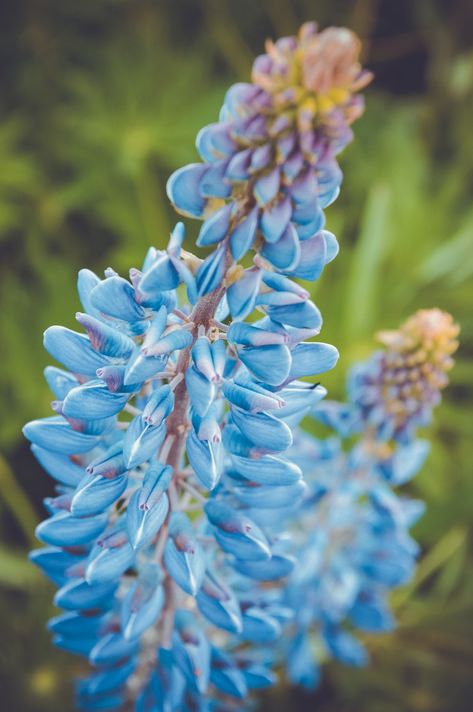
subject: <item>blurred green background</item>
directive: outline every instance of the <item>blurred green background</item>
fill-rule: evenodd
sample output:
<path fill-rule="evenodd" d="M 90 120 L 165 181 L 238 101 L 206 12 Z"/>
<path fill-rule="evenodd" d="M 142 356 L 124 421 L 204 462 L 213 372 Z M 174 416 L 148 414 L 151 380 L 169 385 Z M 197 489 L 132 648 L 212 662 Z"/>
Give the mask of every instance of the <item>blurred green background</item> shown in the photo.
<path fill-rule="evenodd" d="M 428 434 L 434 444 L 427 465 L 409 489 L 428 503 L 428 512 L 414 531 L 424 550 L 416 579 L 392 598 L 400 625 L 395 634 L 367 640 L 374 661 L 367 670 L 350 670 L 332 664 L 314 697 L 283 687 L 265 697 L 261 705 L 276 712 L 293 708 L 323 712 L 462 712 L 471 710 L 473 654 L 473 573 L 468 546 L 473 500 L 472 364 L 473 188 L 473 4 L 468 0 L 237 0 L 18 0 L 0 5 L 0 327 L 1 331 L 0 548 L 0 708 L 17 712 L 72 711 L 71 677 L 82 665 L 50 647 L 43 623 L 51 612 L 51 588 L 24 559 L 27 549 L 35 545 L 32 529 L 42 514 L 41 499 L 52 492 L 52 484 L 33 461 L 19 431 L 25 420 L 49 414 L 50 396 L 41 376 L 49 357 L 42 350 L 42 331 L 53 322 L 73 327 L 78 302 L 75 289 L 76 272 L 85 265 L 100 272 L 109 265 L 125 273 L 131 265 L 139 266 L 148 244 L 162 247 L 176 218 L 165 197 L 165 180 L 173 169 L 195 159 L 194 138 L 199 127 L 216 119 L 226 86 L 248 78 L 253 56 L 261 51 L 265 38 L 293 33 L 301 22 L 316 18 L 322 25 L 347 24 L 364 38 L 364 60 L 377 76 L 367 93 L 367 112 L 356 126 L 356 140 L 342 158 L 345 181 L 340 199 L 328 211 L 328 227 L 340 238 L 341 254 L 316 286 L 315 298 L 325 317 L 323 338 L 341 348 L 340 366 L 323 381 L 333 396 L 341 395 L 348 365 L 371 350 L 376 329 L 394 327 L 418 307 L 439 306 L 452 312 L 461 325 L 461 346 L 450 386 Z M 199 226 L 189 224 L 190 242 Z"/>

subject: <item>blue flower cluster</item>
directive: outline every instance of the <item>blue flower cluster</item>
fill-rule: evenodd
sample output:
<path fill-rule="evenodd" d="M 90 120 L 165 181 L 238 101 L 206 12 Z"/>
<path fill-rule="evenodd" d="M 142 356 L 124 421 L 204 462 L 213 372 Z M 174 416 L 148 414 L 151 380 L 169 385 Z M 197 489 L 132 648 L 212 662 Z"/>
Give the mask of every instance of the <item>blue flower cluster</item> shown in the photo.
<path fill-rule="evenodd" d="M 348 665 L 364 665 L 368 658 L 366 649 L 353 634 L 356 630 L 373 633 L 388 631 L 395 624 L 386 599 L 391 590 L 409 580 L 413 573 L 419 548 L 409 534 L 409 529 L 423 512 L 423 502 L 397 495 L 393 488 L 408 481 L 418 472 L 428 453 L 428 443 L 418 438 L 417 428 L 430 422 L 433 408 L 440 402 L 440 390 L 448 383 L 446 373 L 454 365 L 451 356 L 457 347 L 458 328 L 449 315 L 436 309 L 418 311 L 396 332 L 382 332 L 379 336 L 386 348 L 376 352 L 365 362 L 354 367 L 348 379 L 348 400 L 346 404 L 324 401 L 314 411 L 315 418 L 334 430 L 337 435 L 320 441 L 305 432 L 298 432 L 290 456 L 303 470 L 308 488 L 294 528 L 298 562 L 281 594 L 282 600 L 295 614 L 288 632 L 281 640 L 281 656 L 287 667 L 289 679 L 308 688 L 316 686 L 320 676 L 320 664 L 331 656 Z"/>
<path fill-rule="evenodd" d="M 348 406 L 321 401 L 327 393 L 313 378 L 334 367 L 339 354 L 333 346 L 313 340 L 320 332 L 323 317 L 297 278 L 315 281 L 339 250 L 336 238 L 324 228 L 324 208 L 337 197 L 342 176 L 335 157 L 352 138 L 350 125 L 362 112 L 362 98 L 356 94 L 372 77 L 358 64 L 359 42 L 348 30 L 333 27 L 321 32 L 310 22 L 296 36 L 269 43 L 254 65 L 251 84 L 236 84 L 227 94 L 219 122 L 201 130 L 196 143 L 203 162 L 179 169 L 168 182 L 168 195 L 180 213 L 203 220 L 197 244 L 214 250 L 203 260 L 184 249 L 184 225 L 177 223 L 166 250 L 149 249 L 141 269 L 131 269 L 126 279 L 108 267 L 103 279 L 86 269 L 79 272 L 78 291 L 83 310 L 76 315 L 81 332 L 54 325 L 45 331 L 44 347 L 60 365 L 46 368 L 54 415 L 28 423 L 23 430 L 37 459 L 55 481 L 55 496 L 44 501 L 50 517 L 37 527 L 37 538 L 46 545 L 30 556 L 58 588 L 53 602 L 64 611 L 48 623 L 56 646 L 89 659 L 94 672 L 76 685 L 80 709 L 146 712 L 247 710 L 249 692 L 275 683 L 274 667 L 287 662 L 290 680 L 314 686 L 319 672 L 312 648 L 352 664 L 363 664 L 367 654 L 347 627 L 386 631 L 392 624 L 385 593 L 410 577 L 418 550 L 407 530 L 421 512 L 419 503 L 397 498 L 390 486 L 407 480 L 418 468 L 427 450 L 415 433 L 438 401 L 456 345 L 456 326 L 439 310 L 418 313 L 398 331 L 382 334 L 385 349 L 355 370 L 350 381 Z M 310 412 L 339 433 L 337 438 L 318 442 L 298 427 Z M 342 445 L 347 436 L 358 440 L 349 450 Z"/>

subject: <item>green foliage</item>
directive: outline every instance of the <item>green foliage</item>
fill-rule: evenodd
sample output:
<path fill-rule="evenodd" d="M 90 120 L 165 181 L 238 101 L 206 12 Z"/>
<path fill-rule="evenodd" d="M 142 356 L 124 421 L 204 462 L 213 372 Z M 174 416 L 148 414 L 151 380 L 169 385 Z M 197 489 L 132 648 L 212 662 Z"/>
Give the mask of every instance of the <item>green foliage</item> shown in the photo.
<path fill-rule="evenodd" d="M 49 413 L 49 396 L 41 372 L 49 359 L 42 349 L 41 332 L 52 322 L 72 326 L 78 305 L 75 289 L 76 271 L 86 265 L 99 272 L 110 264 L 122 271 L 139 264 L 148 245 L 162 246 L 175 219 L 165 196 L 165 181 L 172 169 L 195 158 L 194 139 L 199 127 L 216 119 L 225 87 L 247 70 L 250 58 L 268 36 L 292 32 L 315 11 L 309 0 L 250 3 L 172 1 L 58 3 L 23 0 L 12 5 L 0 31 L 10 69 L 0 103 L 0 352 L 0 442 L 18 475 L 15 482 L 6 461 L 0 460 L 0 598 L 3 650 L 0 657 L 6 708 L 28 711 L 71 709 L 66 682 L 78 664 L 51 649 L 41 627 L 49 612 L 50 591 L 24 559 L 37 515 L 28 498 L 49 493 L 18 434 L 24 421 Z M 473 658 L 471 620 L 473 577 L 467 534 L 471 530 L 473 441 L 471 429 L 473 322 L 471 311 L 473 260 L 473 220 L 470 191 L 473 169 L 473 57 L 465 42 L 461 8 L 444 17 L 440 1 L 401 2 L 396 16 L 387 2 L 321 0 L 316 11 L 322 23 L 346 23 L 372 39 L 368 61 L 379 77 L 368 92 L 366 116 L 356 125 L 356 140 L 341 160 L 345 175 L 342 197 L 327 211 L 328 226 L 339 238 L 342 250 L 313 291 L 325 319 L 322 338 L 341 348 L 340 366 L 323 381 L 333 396 L 341 396 L 348 366 L 373 350 L 375 330 L 394 327 L 417 308 L 438 306 L 452 312 L 461 325 L 461 346 L 449 389 L 427 436 L 434 443 L 428 462 L 409 490 L 427 502 L 428 510 L 414 532 L 425 550 L 416 578 L 392 599 L 401 625 L 395 634 L 367 640 L 374 662 L 365 672 L 333 665 L 317 697 L 296 696 L 286 689 L 272 693 L 262 705 L 277 712 L 291 708 L 344 712 L 463 712 L 469 709 L 468 666 Z M 399 75 L 405 81 L 399 96 Z"/>

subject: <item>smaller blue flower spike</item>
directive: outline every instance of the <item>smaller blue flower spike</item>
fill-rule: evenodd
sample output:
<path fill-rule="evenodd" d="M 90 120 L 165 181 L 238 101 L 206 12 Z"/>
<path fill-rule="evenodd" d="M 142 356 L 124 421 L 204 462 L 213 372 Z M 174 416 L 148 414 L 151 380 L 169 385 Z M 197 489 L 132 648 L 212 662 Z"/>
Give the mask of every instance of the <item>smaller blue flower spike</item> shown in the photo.
<path fill-rule="evenodd" d="M 321 441 L 299 430 L 288 455 L 304 472 L 307 488 L 293 527 L 304 544 L 294 552 L 296 561 L 280 594 L 282 603 L 294 610 L 294 617 L 280 641 L 279 661 L 287 666 L 288 677 L 294 683 L 311 689 L 319 683 L 321 662 L 331 657 L 351 666 L 365 665 L 368 660 L 367 650 L 356 638 L 355 632 L 377 633 L 391 630 L 395 624 L 388 602 L 388 592 L 408 581 L 413 574 L 419 548 L 408 531 L 424 511 L 423 503 L 398 495 L 392 488 L 412 478 L 421 467 L 428 452 L 428 443 L 417 438 L 417 429 L 429 423 L 433 409 L 440 402 L 440 391 L 448 384 L 447 373 L 453 364 L 452 355 L 457 347 L 458 327 L 449 315 L 436 309 L 418 311 L 396 331 L 381 332 L 378 336 L 384 348 L 353 368 L 348 379 L 348 400 L 346 404 L 324 401 L 313 409 L 313 416 L 334 431 L 335 436 Z M 250 561 L 237 568 L 251 577 Z M 255 567 L 255 578 L 263 567 Z"/>

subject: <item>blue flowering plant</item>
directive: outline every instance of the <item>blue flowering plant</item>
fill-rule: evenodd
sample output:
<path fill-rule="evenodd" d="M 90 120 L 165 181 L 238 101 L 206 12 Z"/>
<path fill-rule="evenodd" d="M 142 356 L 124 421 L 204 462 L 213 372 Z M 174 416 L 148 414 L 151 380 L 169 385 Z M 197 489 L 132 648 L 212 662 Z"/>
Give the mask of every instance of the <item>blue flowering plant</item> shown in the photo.
<path fill-rule="evenodd" d="M 235 85 L 227 92 L 219 121 L 201 130 L 196 140 L 201 161 L 178 170 L 168 181 L 168 196 L 179 213 L 202 221 L 197 244 L 209 252 L 203 260 L 184 248 L 184 226 L 178 222 L 165 250 L 150 249 L 140 270 L 131 268 L 128 279 L 107 268 L 103 280 L 86 268 L 79 273 L 78 288 L 82 309 L 76 316 L 81 332 L 54 325 L 45 332 L 45 348 L 64 367 L 49 366 L 44 373 L 53 393 L 52 416 L 28 423 L 24 430 L 36 458 L 55 481 L 56 495 L 44 501 L 50 516 L 37 529 L 38 539 L 46 545 L 30 557 L 58 587 L 54 603 L 65 612 L 48 622 L 56 645 L 88 659 L 94 671 L 76 684 L 79 708 L 140 711 L 241 709 L 247 707 L 247 692 L 272 685 L 279 662 L 276 641 L 290 641 L 290 677 L 300 683 L 316 676 L 306 653 L 314 630 L 320 630 L 327 648 L 338 658 L 362 656 L 341 625 L 347 616 L 356 624 L 368 620 L 384 627 L 388 617 L 381 605 L 385 589 L 397 584 L 412 565 L 414 547 L 405 530 L 419 509 L 398 501 L 384 484 L 405 477 L 420 448 L 412 433 L 434 404 L 440 385 L 422 369 L 431 361 L 419 360 L 418 371 L 430 387 L 410 395 L 417 381 L 398 382 L 413 357 L 402 336 L 385 336 L 390 347 L 353 375 L 349 406 L 330 405 L 314 410 L 326 391 L 312 380 L 333 367 L 339 357 L 335 347 L 315 340 L 323 320 L 307 289 L 296 280 L 315 281 L 339 250 L 335 236 L 325 229 L 324 209 L 337 197 L 342 177 L 336 157 L 352 138 L 351 124 L 364 110 L 360 91 L 372 77 L 359 65 L 360 42 L 344 28 L 319 29 L 309 22 L 294 36 L 267 43 L 266 52 L 255 60 L 251 83 Z M 348 452 L 312 440 L 297 429 L 302 418 L 313 411 L 343 434 L 357 434 L 360 443 Z M 377 544 L 387 556 L 392 565 L 377 562 Z M 333 498 L 348 498 L 348 506 L 332 509 Z M 347 547 L 342 544 L 348 527 L 355 532 Z M 370 494 L 362 507 L 355 496 Z"/>
<path fill-rule="evenodd" d="M 364 665 L 368 658 L 366 649 L 353 633 L 377 633 L 391 630 L 395 623 L 387 601 L 391 590 L 407 582 L 414 572 L 419 547 L 409 534 L 409 529 L 424 511 L 423 502 L 397 494 L 397 488 L 412 479 L 421 467 L 428 453 L 429 443 L 418 436 L 418 428 L 430 424 L 433 408 L 439 403 L 441 389 L 448 385 L 447 373 L 453 364 L 452 355 L 457 347 L 458 328 L 450 315 L 437 309 L 419 310 L 396 331 L 381 332 L 378 336 L 383 346 L 366 361 L 355 366 L 348 377 L 346 403 L 323 401 L 313 412 L 314 418 L 330 428 L 335 434 L 325 439 L 318 439 L 301 430 L 297 432 L 289 456 L 304 472 L 308 488 L 293 528 L 297 563 L 281 593 L 282 602 L 293 611 L 293 618 L 281 643 L 280 660 L 287 664 L 289 680 L 307 687 L 315 687 L 319 681 L 321 663 L 332 657 L 348 665 Z"/>

